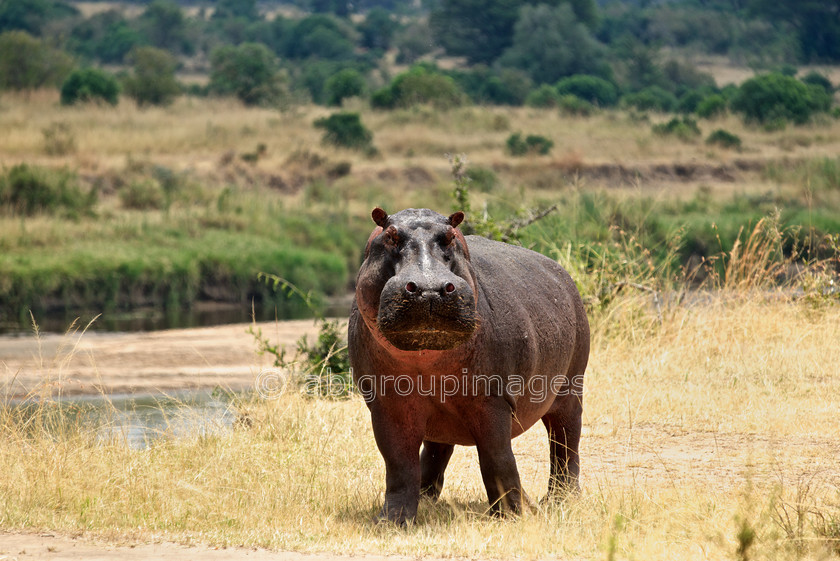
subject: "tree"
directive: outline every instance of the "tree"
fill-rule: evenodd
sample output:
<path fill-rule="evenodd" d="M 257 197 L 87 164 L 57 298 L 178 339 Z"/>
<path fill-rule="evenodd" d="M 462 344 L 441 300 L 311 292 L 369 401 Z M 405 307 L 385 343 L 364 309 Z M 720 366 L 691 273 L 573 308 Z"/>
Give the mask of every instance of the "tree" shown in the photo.
<path fill-rule="evenodd" d="M 752 0 L 750 8 L 753 13 L 781 25 L 790 25 L 797 35 L 803 59 L 808 62 L 840 60 L 840 6 L 836 1 L 818 0 Z"/>
<path fill-rule="evenodd" d="M 598 74 L 604 72 L 603 46 L 594 38 L 588 28 L 577 20 L 571 5 L 565 3 L 555 7 L 544 5 L 523 7 L 520 17 L 516 24 L 512 46 L 506 51 L 499 61 L 500 65 L 521 69 L 527 72 L 536 83 L 552 83 L 565 76 L 576 74 Z"/>
<path fill-rule="evenodd" d="M 105 63 L 121 63 L 129 52 L 136 46 L 144 42 L 144 37 L 136 30 L 130 24 L 121 13 L 115 10 L 108 10 L 94 15 L 75 25 L 71 31 L 68 43 L 70 50 L 92 60 L 97 59 Z"/>
<path fill-rule="evenodd" d="M 820 85 L 806 84 L 794 78 L 775 73 L 753 77 L 742 84 L 731 102 L 732 111 L 741 113 L 747 121 L 772 124 L 789 120 L 799 124 L 807 122 L 814 113 L 826 111 L 830 108 L 832 101 L 831 95 Z"/>
<path fill-rule="evenodd" d="M 421 104 L 430 104 L 439 109 L 446 109 L 462 105 L 466 100 L 466 96 L 453 79 L 423 65 L 417 65 L 396 77 L 389 86 L 374 93 L 371 100 L 372 107 L 386 109 L 398 107 L 408 107 Z"/>
<path fill-rule="evenodd" d="M 398 22 L 393 18 L 389 12 L 380 7 L 376 7 L 369 11 L 364 20 L 359 24 L 358 28 L 362 35 L 361 45 L 370 49 L 377 49 L 386 50 L 390 48 L 393 36 L 399 26 Z"/>
<path fill-rule="evenodd" d="M 126 94 L 133 98 L 139 106 L 150 105 L 169 105 L 182 90 L 175 78 L 175 71 L 177 67 L 177 60 L 167 51 L 153 47 L 138 47 L 131 55 L 133 62 L 133 74 L 124 81 Z"/>
<path fill-rule="evenodd" d="M 524 6 L 539 4 L 550 6 L 568 4 L 574 13 L 576 19 L 594 28 L 597 23 L 597 10 L 594 0 L 447 0 L 436 3 L 430 14 L 430 24 L 435 39 L 450 55 L 467 57 L 470 63 L 492 63 L 512 44 L 515 25 Z"/>
<path fill-rule="evenodd" d="M 366 88 L 364 77 L 357 71 L 353 69 L 344 69 L 335 74 L 327 80 L 324 87 L 326 91 L 327 100 L 327 104 L 331 106 L 341 106 L 343 99 L 362 95 Z"/>
<path fill-rule="evenodd" d="M 218 0 L 215 5 L 215 9 L 211 18 L 217 20 L 237 18 L 241 18 L 252 21 L 261 19 L 257 6 L 256 0 Z"/>
<path fill-rule="evenodd" d="M 309 0 L 311 11 L 315 13 L 332 13 L 340 17 L 346 17 L 350 14 L 352 5 L 348 0 Z"/>
<path fill-rule="evenodd" d="M 86 68 L 73 71 L 61 87 L 61 105 L 72 105 L 80 102 L 103 101 L 111 105 L 117 105 L 119 97 L 119 84 L 114 76 L 102 70 L 91 68 Z"/>
<path fill-rule="evenodd" d="M 180 7 L 171 0 L 154 0 L 146 9 L 140 17 L 142 28 L 149 41 L 153 46 L 175 52 L 190 51 L 189 47 L 186 43 L 186 24 L 184 15 Z"/>
<path fill-rule="evenodd" d="M 349 36 L 353 31 L 346 23 L 336 19 L 335 17 L 322 14 L 317 14 L 301 19 L 293 28 L 287 46 L 286 55 L 290 58 L 295 58 L 299 59 L 313 57 L 330 60 L 345 60 L 351 58 L 353 54 L 354 45 Z"/>
<path fill-rule="evenodd" d="M 244 43 L 238 46 L 226 45 L 215 49 L 211 54 L 211 70 L 209 88 L 211 92 L 223 95 L 236 95 L 245 105 L 275 105 L 281 101 L 285 93 L 282 76 L 278 70 L 276 58 L 266 46 L 258 43 Z"/>
<path fill-rule="evenodd" d="M 400 64 L 413 64 L 420 57 L 430 52 L 433 48 L 430 38 L 431 36 L 431 31 L 427 22 L 423 21 L 417 21 L 409 25 L 395 36 L 394 43 L 398 50 L 396 62 Z"/>
<path fill-rule="evenodd" d="M 79 11 L 69 4 L 58 0 L 0 0 L 0 32 L 12 30 L 24 31 L 34 35 L 40 35 L 44 26 L 48 21 L 78 15 Z"/>
<path fill-rule="evenodd" d="M 69 56 L 62 52 L 49 47 L 41 41 L 22 31 L 10 31 L 0 35 L 0 89 L 23 90 L 33 89 L 48 86 L 59 86 L 71 71 L 73 64 Z"/>

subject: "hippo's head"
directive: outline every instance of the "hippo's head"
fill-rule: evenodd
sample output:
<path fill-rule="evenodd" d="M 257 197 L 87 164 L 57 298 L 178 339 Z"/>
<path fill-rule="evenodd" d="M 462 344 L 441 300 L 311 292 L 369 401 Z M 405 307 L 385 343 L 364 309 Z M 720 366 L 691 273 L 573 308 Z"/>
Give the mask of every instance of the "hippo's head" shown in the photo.
<path fill-rule="evenodd" d="M 371 235 L 365 251 L 365 257 L 357 278 L 356 301 L 365 322 L 377 330 L 397 349 L 408 351 L 452 349 L 468 340 L 476 329 L 476 286 L 465 238 L 457 228 L 464 218 L 464 212 L 457 212 L 447 217 L 427 209 L 407 209 L 390 216 L 380 208 L 372 210 L 372 217 L 377 226 Z"/>

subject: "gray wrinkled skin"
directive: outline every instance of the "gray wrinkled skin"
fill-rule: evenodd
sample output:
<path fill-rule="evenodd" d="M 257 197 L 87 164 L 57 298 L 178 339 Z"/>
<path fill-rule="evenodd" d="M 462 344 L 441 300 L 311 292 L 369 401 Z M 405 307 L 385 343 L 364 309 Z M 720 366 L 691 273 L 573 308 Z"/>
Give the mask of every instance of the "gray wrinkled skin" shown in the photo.
<path fill-rule="evenodd" d="M 381 518 L 400 523 L 414 519 L 421 493 L 435 500 L 441 492 L 445 469 L 455 445 L 476 445 L 483 479 L 493 513 L 519 512 L 526 503 L 510 441 L 541 419 L 548 431 L 551 468 L 549 499 L 578 489 L 583 376 L 589 355 L 589 326 L 578 291 L 568 273 L 553 260 L 529 250 L 475 236 L 464 237 L 457 229 L 464 213 L 446 217 L 426 209 L 408 209 L 390 216 L 378 208 L 372 214 L 377 226 L 370 238 L 360 270 L 347 334 L 354 379 L 370 409 L 375 438 L 386 465 L 386 493 Z M 462 385 L 454 392 L 455 380 Z"/>

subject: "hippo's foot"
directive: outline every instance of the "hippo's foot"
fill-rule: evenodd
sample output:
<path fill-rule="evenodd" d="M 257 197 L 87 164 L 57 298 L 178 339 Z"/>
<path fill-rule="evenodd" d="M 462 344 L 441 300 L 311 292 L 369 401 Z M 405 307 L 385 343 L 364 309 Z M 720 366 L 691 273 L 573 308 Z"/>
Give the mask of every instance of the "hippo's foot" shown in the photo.
<path fill-rule="evenodd" d="M 386 503 L 382 508 L 374 520 L 377 525 L 384 524 L 394 524 L 398 526 L 403 527 L 409 523 L 414 521 L 416 514 L 416 507 L 412 510 L 407 506 L 403 505 L 399 506 Z"/>
<path fill-rule="evenodd" d="M 579 496 L 581 491 L 577 478 L 565 477 L 566 478 L 554 479 L 550 481 L 548 493 L 540 500 L 540 505 L 555 505 L 571 498 Z"/>

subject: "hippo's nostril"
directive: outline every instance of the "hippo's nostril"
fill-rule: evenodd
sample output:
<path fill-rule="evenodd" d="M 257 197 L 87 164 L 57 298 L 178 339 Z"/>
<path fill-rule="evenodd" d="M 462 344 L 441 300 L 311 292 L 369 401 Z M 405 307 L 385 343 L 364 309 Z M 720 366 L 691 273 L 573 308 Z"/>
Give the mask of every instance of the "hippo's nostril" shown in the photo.
<path fill-rule="evenodd" d="M 415 293 L 418 289 L 417 285 L 413 282 L 408 282 L 405 287 L 406 291 L 410 293 Z"/>
<path fill-rule="evenodd" d="M 445 291 L 447 294 L 451 293 L 455 291 L 455 287 L 453 283 L 447 283 L 445 286 Z"/>

